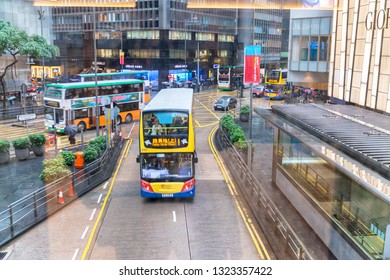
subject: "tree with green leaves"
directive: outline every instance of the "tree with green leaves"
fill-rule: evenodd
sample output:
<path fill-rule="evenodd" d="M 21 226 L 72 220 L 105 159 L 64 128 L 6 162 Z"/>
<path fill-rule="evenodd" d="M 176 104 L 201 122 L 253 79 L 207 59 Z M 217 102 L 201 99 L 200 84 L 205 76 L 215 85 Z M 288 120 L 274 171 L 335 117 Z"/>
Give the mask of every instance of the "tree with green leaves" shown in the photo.
<path fill-rule="evenodd" d="M 0 56 L 8 55 L 14 59 L 4 60 L 7 61 L 5 67 L 0 69 L 0 92 L 3 96 L 3 105 L 5 106 L 6 102 L 5 93 L 6 95 L 5 77 L 7 73 L 13 69 L 17 63 L 20 56 L 27 56 L 33 58 L 53 58 L 59 55 L 59 49 L 57 46 L 49 44 L 43 36 L 37 35 L 29 36 L 25 31 L 21 30 L 7 21 L 0 20 Z"/>

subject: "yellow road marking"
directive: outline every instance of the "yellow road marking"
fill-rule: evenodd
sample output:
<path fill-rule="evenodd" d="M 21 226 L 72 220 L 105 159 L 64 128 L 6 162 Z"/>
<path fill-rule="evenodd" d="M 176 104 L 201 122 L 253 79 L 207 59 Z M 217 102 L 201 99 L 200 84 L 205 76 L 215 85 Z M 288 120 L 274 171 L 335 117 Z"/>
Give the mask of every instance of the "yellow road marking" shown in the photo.
<path fill-rule="evenodd" d="M 239 212 L 245 224 L 255 246 L 259 254 L 261 259 L 265 259 L 270 260 L 270 257 L 266 248 L 255 228 L 251 220 L 245 212 L 245 211 L 237 197 L 238 194 L 235 186 L 231 179 L 229 174 L 227 171 L 225 166 L 221 160 L 219 155 L 214 146 L 211 140 L 219 126 L 215 126 L 210 133 L 208 139 L 209 145 L 216 160 L 220 168 L 227 185 L 236 205 Z"/>
<path fill-rule="evenodd" d="M 117 174 L 121 166 L 122 162 L 124 158 L 127 154 L 132 143 L 132 139 L 129 140 L 131 141 L 127 141 L 126 144 L 127 145 L 124 150 L 120 159 L 120 161 L 115 171 L 113 178 L 112 178 L 110 186 L 99 213 L 97 218 L 95 222 L 90 235 L 86 246 L 84 250 L 82 255 L 81 260 L 85 260 L 87 253 L 89 252 L 92 241 L 95 235 L 96 230 L 101 219 L 109 198 L 115 182 Z"/>

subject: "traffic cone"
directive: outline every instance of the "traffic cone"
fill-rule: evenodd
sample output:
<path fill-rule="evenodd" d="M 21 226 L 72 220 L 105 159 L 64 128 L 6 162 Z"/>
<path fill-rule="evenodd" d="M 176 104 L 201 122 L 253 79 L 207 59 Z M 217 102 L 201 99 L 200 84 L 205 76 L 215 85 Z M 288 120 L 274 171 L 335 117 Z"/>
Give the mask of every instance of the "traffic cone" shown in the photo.
<path fill-rule="evenodd" d="M 60 204 L 63 204 L 65 202 L 64 199 L 62 189 L 61 187 L 59 190 L 58 198 L 57 202 Z"/>
<path fill-rule="evenodd" d="M 68 194 L 67 193 L 68 197 L 73 197 L 75 195 L 74 191 L 73 184 L 71 181 L 69 185 Z"/>

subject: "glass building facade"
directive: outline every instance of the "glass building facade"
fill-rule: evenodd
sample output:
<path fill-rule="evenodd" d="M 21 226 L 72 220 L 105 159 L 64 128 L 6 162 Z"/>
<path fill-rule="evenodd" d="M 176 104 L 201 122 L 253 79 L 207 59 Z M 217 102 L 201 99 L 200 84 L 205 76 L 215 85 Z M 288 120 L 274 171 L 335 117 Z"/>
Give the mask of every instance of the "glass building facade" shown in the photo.
<path fill-rule="evenodd" d="M 298 86 L 323 90 L 327 90 L 328 86 L 328 82 L 331 40 L 332 40 L 332 12 L 319 10 L 315 11 L 306 11 L 292 10 L 290 19 L 289 66 L 289 81 Z"/>
<path fill-rule="evenodd" d="M 383 259 L 384 241 L 385 237 L 386 227 L 390 218 L 390 205 L 389 200 L 385 200 L 369 190 L 364 186 L 360 184 L 344 171 L 330 164 L 323 155 L 318 155 L 303 143 L 298 140 L 292 135 L 280 130 L 278 134 L 277 145 L 277 156 L 276 160 L 278 168 L 281 168 L 298 189 L 305 194 L 306 198 L 310 200 L 322 214 L 327 216 L 329 222 L 347 238 L 352 240 L 363 252 L 373 259 Z"/>

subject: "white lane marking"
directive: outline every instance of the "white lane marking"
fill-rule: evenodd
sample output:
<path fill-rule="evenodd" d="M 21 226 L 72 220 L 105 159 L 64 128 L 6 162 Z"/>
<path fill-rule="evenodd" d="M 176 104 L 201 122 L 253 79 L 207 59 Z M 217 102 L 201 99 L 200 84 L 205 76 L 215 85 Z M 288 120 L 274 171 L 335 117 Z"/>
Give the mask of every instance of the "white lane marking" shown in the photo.
<path fill-rule="evenodd" d="M 128 138 L 130 138 L 130 136 L 134 128 L 135 124 L 134 122 L 133 124 L 128 135 Z"/>
<path fill-rule="evenodd" d="M 173 211 L 173 222 L 176 222 L 176 213 L 177 212 Z"/>
<path fill-rule="evenodd" d="M 72 260 L 76 260 L 77 255 L 79 251 L 79 249 L 77 248 L 74 253 L 72 259 Z"/>
<path fill-rule="evenodd" d="M 90 222 L 93 218 L 97 209 L 95 208 L 94 208 L 89 219 Z"/>
<path fill-rule="evenodd" d="M 107 189 L 106 188 L 109 182 L 107 181 L 103 187 L 103 189 Z"/>
<path fill-rule="evenodd" d="M 81 237 L 81 239 L 84 239 L 89 229 L 89 227 L 87 226 L 84 231 Z"/>
<path fill-rule="evenodd" d="M 97 202 L 99 205 L 100 203 L 102 198 L 102 194 L 100 194 L 98 199 Z"/>

